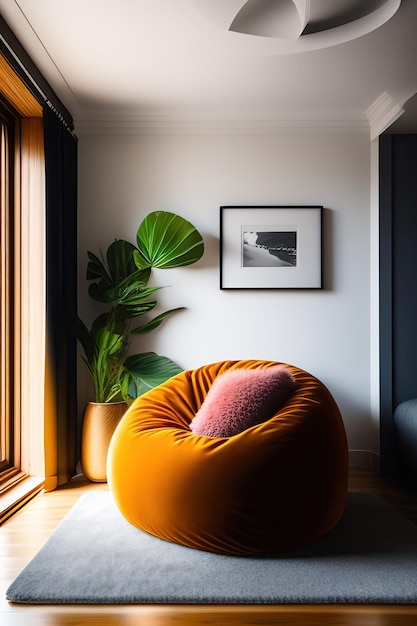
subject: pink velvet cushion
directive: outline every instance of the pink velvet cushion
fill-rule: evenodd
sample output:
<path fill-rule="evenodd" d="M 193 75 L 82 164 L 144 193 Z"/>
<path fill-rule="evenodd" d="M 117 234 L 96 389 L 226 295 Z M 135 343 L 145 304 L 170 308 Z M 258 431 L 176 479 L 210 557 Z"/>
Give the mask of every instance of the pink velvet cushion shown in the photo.
<path fill-rule="evenodd" d="M 190 428 L 194 434 L 204 435 L 211 437 L 229 437 L 237 434 L 246 429 L 270 419 L 282 406 L 294 390 L 295 382 L 288 368 L 283 365 L 278 365 L 267 368 L 253 369 L 231 369 L 216 378 L 211 386 L 203 403 L 190 424 Z"/>

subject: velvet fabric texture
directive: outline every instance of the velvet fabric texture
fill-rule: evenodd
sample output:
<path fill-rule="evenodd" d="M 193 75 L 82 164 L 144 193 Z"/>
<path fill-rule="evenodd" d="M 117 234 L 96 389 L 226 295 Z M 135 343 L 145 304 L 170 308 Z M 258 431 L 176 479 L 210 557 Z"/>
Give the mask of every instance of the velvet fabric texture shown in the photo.
<path fill-rule="evenodd" d="M 230 369 L 215 379 L 202 405 L 190 424 L 190 428 L 193 433 L 212 437 L 229 437 L 235 435 L 244 430 L 271 418 L 274 414 L 286 401 L 294 389 L 295 383 L 290 371 L 283 365 L 277 365 L 269 368 L 241 369 Z"/>
<path fill-rule="evenodd" d="M 110 443 L 107 472 L 109 486 L 117 506 L 126 519 L 135 526 L 161 538 L 193 548 L 231 555 L 259 555 L 293 549 L 316 539 L 328 532 L 338 523 L 344 510 L 347 492 L 348 462 L 347 442 L 341 414 L 330 392 L 316 377 L 296 367 L 287 365 L 296 383 L 296 389 L 284 405 L 268 420 L 229 438 L 214 438 L 192 434 L 190 425 L 217 376 L 230 369 L 245 368 L 267 368 L 278 364 L 270 361 L 243 360 L 218 362 L 183 372 L 135 400 L 118 425 Z"/>

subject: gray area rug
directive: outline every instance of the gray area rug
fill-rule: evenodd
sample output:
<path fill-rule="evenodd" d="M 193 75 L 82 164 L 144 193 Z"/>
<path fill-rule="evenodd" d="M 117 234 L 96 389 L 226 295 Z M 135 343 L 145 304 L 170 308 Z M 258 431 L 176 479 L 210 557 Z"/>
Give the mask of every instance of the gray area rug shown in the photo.
<path fill-rule="evenodd" d="M 339 525 L 325 537 L 297 551 L 264 558 L 223 556 L 191 549 L 156 538 L 133 527 L 120 515 L 108 491 L 95 491 L 84 494 L 54 532 L 45 545 L 7 590 L 7 599 L 13 602 L 36 604 L 92 604 L 199 603 L 203 604 L 358 603 L 378 603 L 417 604 L 417 527 L 374 496 L 366 494 L 349 494 L 346 511 Z"/>

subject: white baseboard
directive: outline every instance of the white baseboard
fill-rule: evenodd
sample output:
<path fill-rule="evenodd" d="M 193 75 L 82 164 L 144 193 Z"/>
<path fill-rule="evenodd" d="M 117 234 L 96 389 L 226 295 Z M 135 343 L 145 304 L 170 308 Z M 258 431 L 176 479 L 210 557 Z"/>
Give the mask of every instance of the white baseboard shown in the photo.
<path fill-rule="evenodd" d="M 379 455 L 371 451 L 367 450 L 349 450 L 349 465 L 350 469 L 356 469 L 372 471 L 379 471 L 380 463 L 380 459 Z"/>

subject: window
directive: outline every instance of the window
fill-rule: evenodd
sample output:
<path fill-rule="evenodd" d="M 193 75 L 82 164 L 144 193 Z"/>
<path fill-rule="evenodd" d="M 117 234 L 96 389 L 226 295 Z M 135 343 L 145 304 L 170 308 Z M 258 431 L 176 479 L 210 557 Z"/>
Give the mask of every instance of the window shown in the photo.
<path fill-rule="evenodd" d="M 26 88 L 4 58 L 0 54 L 0 411 L 0 523 L 6 519 L 25 501 L 42 488 L 44 473 L 43 417 L 45 300 L 44 295 L 45 269 L 44 265 L 45 223 L 44 157 L 42 107 Z"/>
<path fill-rule="evenodd" d="M 0 101 L 0 259 L 0 403 L 1 407 L 0 420 L 0 492 L 20 478 L 22 473 L 20 469 L 20 446 L 17 445 L 20 426 L 15 405 L 14 381 L 15 343 L 14 323 L 15 309 L 15 287 L 14 240 L 14 196 L 16 145 L 18 141 L 18 119 L 5 104 Z"/>

